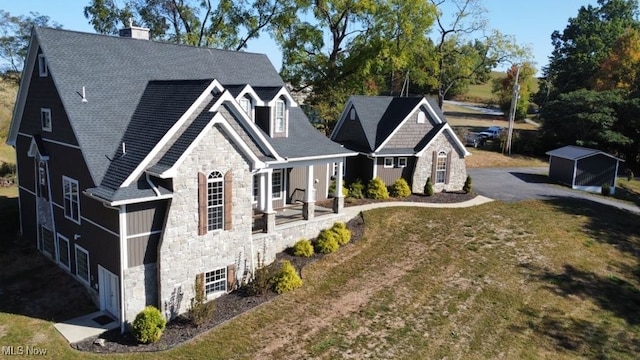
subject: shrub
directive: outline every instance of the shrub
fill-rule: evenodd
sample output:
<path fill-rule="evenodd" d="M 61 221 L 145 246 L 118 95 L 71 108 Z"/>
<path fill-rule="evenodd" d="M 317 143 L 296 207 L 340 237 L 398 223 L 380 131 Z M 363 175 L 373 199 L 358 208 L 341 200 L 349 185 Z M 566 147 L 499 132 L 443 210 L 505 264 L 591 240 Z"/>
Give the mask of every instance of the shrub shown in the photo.
<path fill-rule="evenodd" d="M 472 192 L 472 179 L 470 175 L 468 175 L 465 182 L 463 187 L 463 191 L 466 193 L 468 193 Z"/>
<path fill-rule="evenodd" d="M 16 165 L 5 162 L 0 162 L 0 177 L 7 177 L 12 176 L 16 174 Z"/>
<path fill-rule="evenodd" d="M 334 196 L 335 198 L 336 188 L 336 180 L 332 180 L 329 186 L 328 192 L 330 196 Z M 343 197 L 349 196 L 348 195 L 349 191 L 348 190 L 344 185 L 344 181 L 343 183 L 342 190 Z"/>
<path fill-rule="evenodd" d="M 433 184 L 430 177 L 428 177 L 426 183 L 424 187 L 424 194 L 428 196 L 432 196 L 434 193 Z"/>
<path fill-rule="evenodd" d="M 266 266 L 265 263 L 264 256 L 261 257 L 260 252 L 258 252 L 257 257 L 257 262 L 256 266 L 255 273 L 252 280 L 248 286 L 249 293 L 255 296 L 260 296 L 266 294 L 269 290 L 271 286 L 272 269 L 270 266 Z M 266 244 L 265 248 L 263 253 L 266 253 Z"/>
<path fill-rule="evenodd" d="M 377 177 L 370 180 L 368 184 L 367 191 L 367 197 L 374 199 L 389 199 L 389 194 L 387 188 L 384 182 L 381 178 Z"/>
<path fill-rule="evenodd" d="M 605 196 L 609 196 L 611 193 L 611 186 L 607 183 L 603 183 L 601 189 L 601 194 Z"/>
<path fill-rule="evenodd" d="M 627 169 L 627 179 L 628 181 L 632 181 L 634 178 L 634 174 L 632 170 L 631 169 Z"/>
<path fill-rule="evenodd" d="M 213 302 L 205 302 L 206 299 L 204 281 L 204 276 L 201 274 L 196 277 L 194 288 L 195 296 L 191 300 L 190 309 L 189 307 L 188 314 L 189 318 L 194 325 L 198 327 L 204 324 L 211 319 L 215 310 L 215 306 Z"/>
<path fill-rule="evenodd" d="M 331 253 L 336 251 L 339 247 L 338 236 L 335 232 L 329 229 L 325 229 L 320 232 L 315 243 L 315 250 L 320 253 L 325 254 Z"/>
<path fill-rule="evenodd" d="M 282 265 L 280 270 L 273 279 L 274 290 L 279 294 L 289 291 L 291 291 L 302 286 L 302 281 L 293 265 L 288 261 L 284 261 Z"/>
<path fill-rule="evenodd" d="M 361 179 L 357 179 L 356 181 L 350 184 L 349 188 L 349 192 L 348 196 L 353 198 L 360 199 L 364 198 L 365 192 L 365 186 L 362 182 Z"/>
<path fill-rule="evenodd" d="M 340 246 L 342 246 L 348 243 L 351 239 L 351 231 L 347 228 L 345 223 L 341 222 L 335 222 L 331 229 L 332 232 L 336 233 L 337 237 L 337 241 Z"/>
<path fill-rule="evenodd" d="M 393 197 L 405 198 L 410 196 L 411 194 L 411 190 L 407 182 L 404 178 L 398 178 L 393 184 L 391 193 Z"/>
<path fill-rule="evenodd" d="M 300 240 L 294 244 L 293 248 L 293 252 L 294 256 L 309 257 L 311 257 L 314 253 L 314 251 L 313 246 L 309 240 L 305 239 Z"/>
<path fill-rule="evenodd" d="M 159 310 L 153 306 L 149 305 L 143 309 L 140 313 L 138 313 L 132 325 L 132 333 L 136 341 L 147 344 L 158 341 L 162 335 L 166 325 L 166 321 Z"/>

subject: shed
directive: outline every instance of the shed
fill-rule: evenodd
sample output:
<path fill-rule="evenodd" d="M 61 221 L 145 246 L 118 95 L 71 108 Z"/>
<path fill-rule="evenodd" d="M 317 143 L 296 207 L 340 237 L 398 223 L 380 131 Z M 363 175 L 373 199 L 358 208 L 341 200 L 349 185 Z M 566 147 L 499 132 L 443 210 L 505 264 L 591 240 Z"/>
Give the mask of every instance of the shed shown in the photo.
<path fill-rule="evenodd" d="M 546 152 L 549 157 L 549 178 L 553 180 L 570 186 L 574 189 L 598 193 L 602 191 L 602 184 L 609 184 L 611 188 L 611 194 L 615 193 L 615 186 L 619 163 L 621 159 L 600 150 L 576 146 L 566 146 Z"/>

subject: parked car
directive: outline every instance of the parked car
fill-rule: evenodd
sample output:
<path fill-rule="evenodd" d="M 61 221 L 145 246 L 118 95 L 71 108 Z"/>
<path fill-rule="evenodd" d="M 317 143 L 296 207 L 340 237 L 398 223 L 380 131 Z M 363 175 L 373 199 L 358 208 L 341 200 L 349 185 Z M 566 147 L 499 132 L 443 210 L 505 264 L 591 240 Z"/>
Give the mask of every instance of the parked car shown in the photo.
<path fill-rule="evenodd" d="M 483 146 L 486 140 L 486 138 L 478 133 L 477 133 L 470 132 L 465 135 L 465 145 L 468 146 L 472 146 L 475 148 Z"/>
<path fill-rule="evenodd" d="M 494 139 L 498 138 L 504 129 L 501 127 L 496 126 L 492 126 L 479 133 L 478 135 L 486 139 Z"/>

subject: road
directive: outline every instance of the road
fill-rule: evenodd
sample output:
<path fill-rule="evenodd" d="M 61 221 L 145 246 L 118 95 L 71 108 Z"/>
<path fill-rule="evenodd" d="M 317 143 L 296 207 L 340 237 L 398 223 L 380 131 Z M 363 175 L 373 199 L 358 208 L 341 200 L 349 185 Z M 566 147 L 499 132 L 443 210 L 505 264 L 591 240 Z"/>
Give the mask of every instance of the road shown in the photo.
<path fill-rule="evenodd" d="M 468 168 L 467 173 L 473 178 L 473 188 L 476 193 L 494 199 L 510 202 L 531 199 L 547 199 L 561 197 L 581 198 L 616 207 L 640 214 L 640 208 L 635 205 L 614 200 L 553 184 L 549 184 L 547 176 L 548 168 L 544 167 L 534 167 L 530 168 Z"/>

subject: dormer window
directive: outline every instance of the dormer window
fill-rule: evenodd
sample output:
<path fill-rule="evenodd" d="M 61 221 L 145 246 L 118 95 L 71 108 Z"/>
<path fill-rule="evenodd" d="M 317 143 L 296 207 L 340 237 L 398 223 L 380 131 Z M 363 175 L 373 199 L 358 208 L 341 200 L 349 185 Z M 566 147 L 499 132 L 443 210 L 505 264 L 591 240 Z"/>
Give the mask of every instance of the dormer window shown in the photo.
<path fill-rule="evenodd" d="M 248 98 L 244 97 L 239 100 L 239 104 L 242 109 L 249 117 L 250 118 L 252 118 L 251 113 L 251 102 Z"/>
<path fill-rule="evenodd" d="M 44 54 L 39 54 L 38 57 L 38 62 L 39 76 L 42 77 L 47 77 L 48 75 L 48 71 L 46 61 Z"/>
<path fill-rule="evenodd" d="M 285 105 L 284 101 L 280 100 L 278 100 L 275 104 L 275 129 L 274 129 L 276 133 L 284 133 L 285 131 Z"/>

